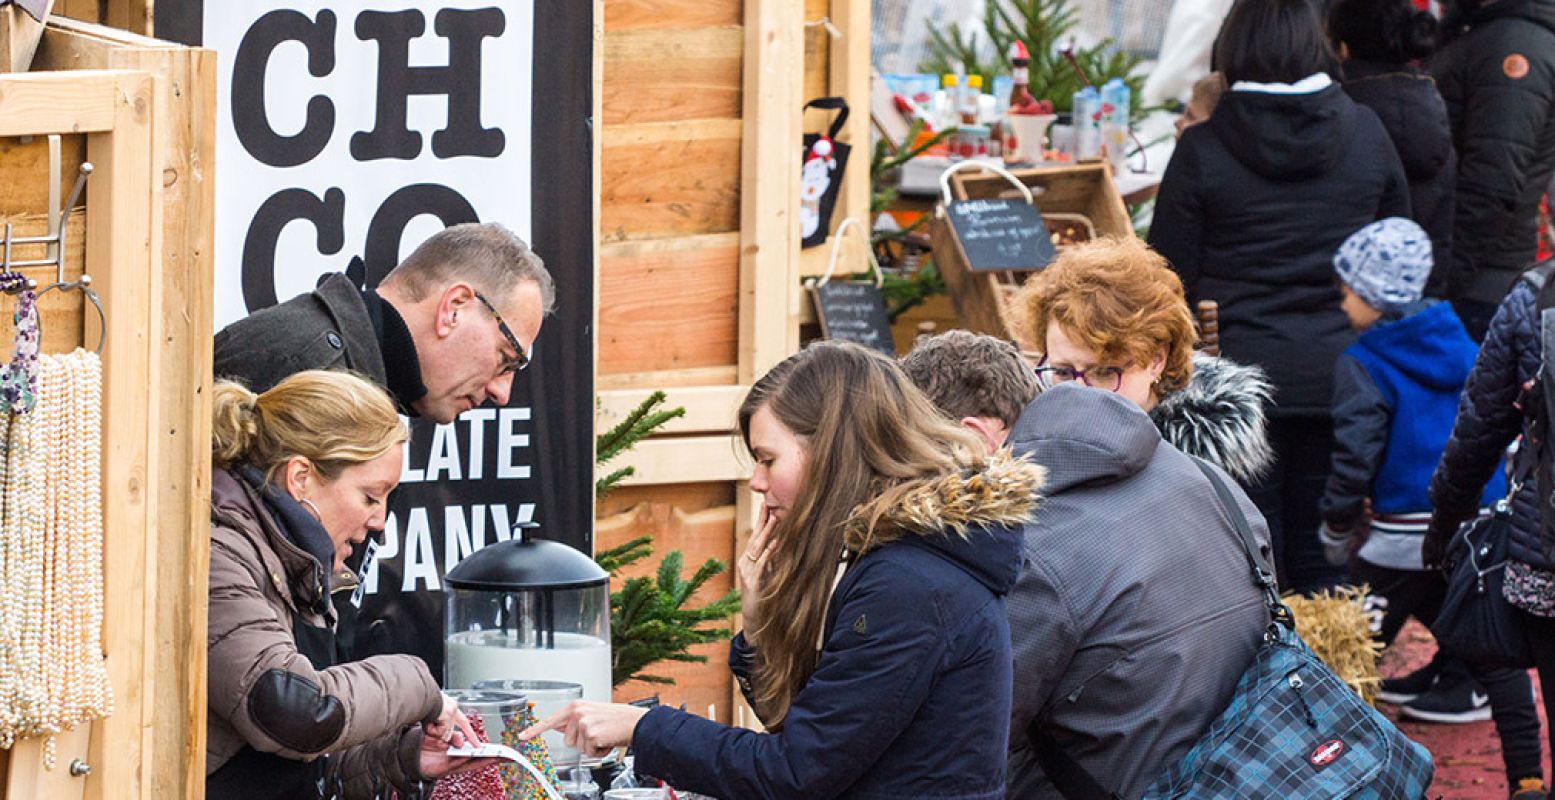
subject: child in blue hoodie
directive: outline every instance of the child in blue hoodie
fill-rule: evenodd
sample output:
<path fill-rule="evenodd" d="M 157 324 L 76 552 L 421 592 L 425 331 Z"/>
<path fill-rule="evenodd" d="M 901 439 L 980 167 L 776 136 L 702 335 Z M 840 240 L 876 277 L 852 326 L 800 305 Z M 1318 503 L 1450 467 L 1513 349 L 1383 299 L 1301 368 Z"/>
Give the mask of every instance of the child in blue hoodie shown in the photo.
<path fill-rule="evenodd" d="M 1423 572 L 1420 550 L 1431 509 L 1427 486 L 1453 427 L 1458 401 L 1479 349 L 1449 306 L 1421 297 L 1433 263 L 1429 236 L 1414 221 L 1390 217 L 1362 228 L 1343 243 L 1333 259 L 1343 297 L 1341 307 L 1360 336 L 1337 360 L 1332 410 L 1336 441 L 1331 470 L 1320 506 L 1324 523 L 1321 535 L 1331 561 L 1343 565 L 1352 550 L 1363 564 L 1395 571 Z M 1486 506 L 1506 494 L 1505 478 L 1499 475 L 1483 491 Z M 1405 619 L 1399 618 L 1384 635 L 1388 640 Z"/>
<path fill-rule="evenodd" d="M 1452 430 L 1459 400 L 1479 350 L 1449 304 L 1421 298 L 1433 262 L 1430 236 L 1414 222 L 1389 217 L 1362 228 L 1343 243 L 1333 259 L 1343 298 L 1341 308 L 1361 335 L 1336 361 L 1333 412 L 1335 439 L 1331 470 L 1319 508 L 1324 522 L 1318 535 L 1332 564 L 1350 563 L 1352 582 L 1371 586 L 1368 601 L 1380 616 L 1378 638 L 1390 644 L 1410 615 L 1429 625 L 1437 615 L 1446 588 L 1441 572 L 1424 568 L 1420 550 L 1432 512 L 1427 487 Z M 1400 704 L 1404 716 L 1435 722 L 1462 722 L 1495 716 L 1511 787 L 1542 789 L 1537 719 L 1526 674 L 1504 669 L 1473 674 L 1458 661 L 1440 653 L 1429 667 L 1405 678 L 1385 680 L 1379 699 Z M 1481 506 L 1489 506 L 1507 494 L 1504 474 L 1499 470 L 1483 491 Z"/>

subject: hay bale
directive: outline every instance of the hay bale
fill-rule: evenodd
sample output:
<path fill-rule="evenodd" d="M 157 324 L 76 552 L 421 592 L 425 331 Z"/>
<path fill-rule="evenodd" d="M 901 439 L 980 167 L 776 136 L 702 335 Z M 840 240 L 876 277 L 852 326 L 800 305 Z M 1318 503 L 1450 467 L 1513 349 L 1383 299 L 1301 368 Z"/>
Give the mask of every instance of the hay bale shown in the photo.
<path fill-rule="evenodd" d="M 1372 635 L 1370 618 L 1363 603 L 1369 587 L 1361 586 L 1326 590 L 1313 596 L 1287 595 L 1282 599 L 1294 615 L 1297 632 L 1316 655 L 1339 677 L 1372 705 L 1381 683 L 1378 662 L 1383 647 Z"/>

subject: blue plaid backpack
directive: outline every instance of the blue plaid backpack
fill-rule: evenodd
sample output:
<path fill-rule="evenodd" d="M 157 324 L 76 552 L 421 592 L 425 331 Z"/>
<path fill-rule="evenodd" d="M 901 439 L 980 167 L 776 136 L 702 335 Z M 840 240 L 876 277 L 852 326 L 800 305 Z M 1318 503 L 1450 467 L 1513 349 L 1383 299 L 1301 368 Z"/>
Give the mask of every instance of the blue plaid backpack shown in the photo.
<path fill-rule="evenodd" d="M 1277 595 L 1272 571 L 1234 497 L 1218 474 L 1196 458 L 1235 528 L 1270 609 L 1271 622 L 1253 662 L 1242 675 L 1229 705 L 1183 758 L 1158 775 L 1139 800 L 1190 798 L 1194 800 L 1341 800 L 1419 800 L 1425 796 L 1435 770 L 1428 750 L 1405 736 L 1322 663 L 1295 633 L 1293 616 Z M 1067 756 L 1034 722 L 1030 731 L 1039 765 L 1067 800 L 1123 800 L 1121 795 L 1104 787 L 1090 772 Z"/>

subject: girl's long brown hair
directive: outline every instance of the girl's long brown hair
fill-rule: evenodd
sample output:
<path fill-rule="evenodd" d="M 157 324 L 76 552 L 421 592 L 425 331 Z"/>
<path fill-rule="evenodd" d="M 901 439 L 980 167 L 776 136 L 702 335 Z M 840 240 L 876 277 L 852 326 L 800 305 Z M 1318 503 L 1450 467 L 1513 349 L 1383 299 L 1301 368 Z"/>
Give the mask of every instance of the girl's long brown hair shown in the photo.
<path fill-rule="evenodd" d="M 892 360 L 860 346 L 837 342 L 819 342 L 786 359 L 755 383 L 739 409 L 739 427 L 749 449 L 751 417 L 762 407 L 769 408 L 780 423 L 802 439 L 806 456 L 801 482 L 788 513 L 778 522 L 760 597 L 759 620 L 750 620 L 758 645 L 753 680 L 758 713 L 769 728 L 780 728 L 791 702 L 813 673 L 818 657 L 816 647 L 843 544 L 844 524 L 858 506 L 872 522 L 916 481 L 983 465 L 983 444 L 973 433 L 941 416 Z"/>

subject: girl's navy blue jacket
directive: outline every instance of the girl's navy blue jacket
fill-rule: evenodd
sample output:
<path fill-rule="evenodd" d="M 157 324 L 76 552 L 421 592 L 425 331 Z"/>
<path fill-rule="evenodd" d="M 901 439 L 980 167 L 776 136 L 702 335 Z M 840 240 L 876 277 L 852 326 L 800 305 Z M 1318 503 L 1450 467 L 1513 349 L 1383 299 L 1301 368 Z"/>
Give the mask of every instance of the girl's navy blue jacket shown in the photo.
<path fill-rule="evenodd" d="M 659 777 L 677 788 L 728 799 L 808 798 L 1003 800 L 1012 684 L 1012 657 L 1004 597 L 1015 584 L 1021 564 L 1022 525 L 1034 508 L 1042 470 L 1024 461 L 996 457 L 983 472 L 934 480 L 898 505 L 896 519 L 882 523 L 900 529 L 900 537 L 857 558 L 833 593 L 827 617 L 825 643 L 812 678 L 794 698 L 780 730 L 764 733 L 729 727 L 662 705 L 640 720 L 633 739 L 637 771 Z M 747 692 L 755 656 L 741 635 L 734 639 L 729 665 Z"/>

